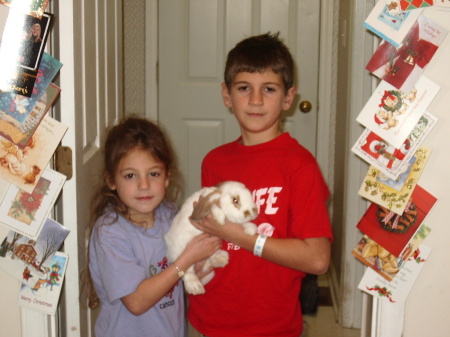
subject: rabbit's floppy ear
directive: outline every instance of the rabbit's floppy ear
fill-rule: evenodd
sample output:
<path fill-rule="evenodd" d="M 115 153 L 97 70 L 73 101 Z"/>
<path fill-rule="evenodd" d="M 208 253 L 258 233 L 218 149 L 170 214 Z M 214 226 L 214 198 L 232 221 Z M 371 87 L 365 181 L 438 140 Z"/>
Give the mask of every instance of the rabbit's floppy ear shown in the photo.
<path fill-rule="evenodd" d="M 199 220 L 205 217 L 211 209 L 214 204 L 217 204 L 219 197 L 221 193 L 218 189 L 204 196 L 201 196 L 198 201 L 193 210 L 191 217 L 192 220 Z"/>

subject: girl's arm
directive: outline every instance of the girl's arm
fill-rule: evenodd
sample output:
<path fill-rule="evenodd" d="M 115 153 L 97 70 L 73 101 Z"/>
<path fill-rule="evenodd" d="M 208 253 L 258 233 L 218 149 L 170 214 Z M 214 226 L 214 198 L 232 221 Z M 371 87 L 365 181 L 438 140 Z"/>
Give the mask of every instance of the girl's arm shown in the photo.
<path fill-rule="evenodd" d="M 121 298 L 122 302 L 131 313 L 138 316 L 146 312 L 164 296 L 168 293 L 173 286 L 180 280 L 175 266 L 184 271 L 197 262 L 204 260 L 218 250 L 221 246 L 221 240 L 217 237 L 213 237 L 207 234 L 200 234 L 192 239 L 188 244 L 183 252 L 176 261 L 167 268 L 158 274 L 142 281 L 137 288 L 135 292 Z"/>
<path fill-rule="evenodd" d="M 267 237 L 262 253 L 262 258 L 280 265 L 307 273 L 319 275 L 325 273 L 328 269 L 331 251 L 331 244 L 329 239 L 325 237 L 314 238 L 310 238 L 303 240 L 296 238 L 279 238 Z M 202 231 L 221 238 L 227 241 L 235 244 L 251 252 L 253 252 L 258 235 L 249 236 L 243 232 L 242 226 L 226 221 L 225 225 L 219 225 L 210 214 L 200 221 L 190 221 L 193 225 Z"/>

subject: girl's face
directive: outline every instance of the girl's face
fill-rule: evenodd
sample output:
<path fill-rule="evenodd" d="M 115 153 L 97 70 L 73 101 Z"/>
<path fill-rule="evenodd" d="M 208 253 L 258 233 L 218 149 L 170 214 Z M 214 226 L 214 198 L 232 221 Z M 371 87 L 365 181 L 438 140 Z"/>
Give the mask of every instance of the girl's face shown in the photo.
<path fill-rule="evenodd" d="M 36 24 L 32 26 L 31 31 L 33 36 L 39 36 L 41 32 L 41 28 L 39 24 Z"/>
<path fill-rule="evenodd" d="M 139 148 L 136 148 L 121 159 L 118 165 L 116 173 L 109 185 L 112 190 L 116 190 L 120 199 L 129 209 L 129 217 L 132 222 L 139 226 L 145 221 L 147 227 L 152 227 L 154 223 L 154 211 L 164 198 L 166 188 L 169 182 L 169 178 L 164 165 L 153 157 L 149 152 Z"/>

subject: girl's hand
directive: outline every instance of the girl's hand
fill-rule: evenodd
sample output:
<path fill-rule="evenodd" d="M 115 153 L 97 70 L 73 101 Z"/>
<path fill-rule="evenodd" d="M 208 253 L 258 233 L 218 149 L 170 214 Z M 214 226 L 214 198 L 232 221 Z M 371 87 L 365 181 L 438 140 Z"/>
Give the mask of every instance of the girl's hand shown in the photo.
<path fill-rule="evenodd" d="M 197 262 L 202 261 L 206 259 L 220 249 L 222 243 L 220 238 L 215 236 L 210 235 L 203 232 L 202 234 L 195 236 L 187 245 L 185 249 L 184 254 L 188 255 L 192 263 L 193 264 Z"/>

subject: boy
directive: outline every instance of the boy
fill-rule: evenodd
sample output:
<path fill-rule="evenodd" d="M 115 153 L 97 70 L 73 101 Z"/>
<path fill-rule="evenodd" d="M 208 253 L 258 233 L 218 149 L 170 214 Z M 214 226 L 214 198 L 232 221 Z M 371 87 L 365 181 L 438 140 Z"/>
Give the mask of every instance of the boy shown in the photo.
<path fill-rule="evenodd" d="M 239 124 L 241 136 L 238 140 L 218 147 L 207 154 L 202 164 L 202 186 L 212 186 L 225 180 L 234 180 L 242 182 L 252 191 L 259 210 L 258 218 L 254 221 L 258 226 L 258 234 L 251 236 L 244 234 L 241 226 L 228 221 L 224 226 L 218 225 L 210 216 L 193 224 L 201 230 L 224 239 L 224 248 L 230 255 L 229 264 L 224 268 L 215 269 L 215 276 L 206 286 L 206 294 L 190 296 L 188 317 L 193 327 L 206 337 L 231 337 L 269 336 L 300 337 L 303 323 L 299 300 L 301 281 L 305 273 L 322 274 L 326 272 L 329 264 L 332 235 L 326 207 L 326 201 L 329 193 L 314 157 L 287 133 L 282 133 L 280 129 L 280 117 L 282 112 L 290 108 L 295 95 L 293 59 L 287 47 L 279 40 L 278 35 L 265 34 L 248 38 L 236 45 L 228 54 L 225 70 L 225 81 L 222 85 L 222 93 L 225 106 L 231 109 Z"/>

